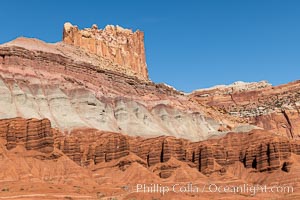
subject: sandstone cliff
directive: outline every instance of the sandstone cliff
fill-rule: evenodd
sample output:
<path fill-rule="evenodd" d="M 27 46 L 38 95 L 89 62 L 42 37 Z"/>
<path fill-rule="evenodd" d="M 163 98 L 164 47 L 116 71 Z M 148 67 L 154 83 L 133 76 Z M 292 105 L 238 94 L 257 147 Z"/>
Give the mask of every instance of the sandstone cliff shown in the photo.
<path fill-rule="evenodd" d="M 298 182 L 292 180 L 299 178 L 300 154 L 300 145 L 298 140 L 290 140 L 282 136 L 275 135 L 267 131 L 258 130 L 247 133 L 229 133 L 225 137 L 199 142 L 191 142 L 187 140 L 164 136 L 152 138 L 131 137 L 117 133 L 105 132 L 93 129 L 81 129 L 75 130 L 70 134 L 63 133 L 50 127 L 50 120 L 45 120 L 15 118 L 11 119 L 0 120 L 0 175 L 5 186 L 15 191 L 24 191 L 20 194 L 33 194 L 41 189 L 53 192 L 45 196 L 58 199 L 68 195 L 61 191 L 62 186 L 73 198 L 85 199 L 114 196 L 130 198 L 131 193 L 123 190 L 124 185 L 140 183 L 141 179 L 145 182 L 154 181 L 171 185 L 178 182 L 187 183 L 193 180 L 193 184 L 204 184 L 210 181 L 220 184 L 240 184 L 244 183 L 251 184 L 283 184 L 293 185 L 294 189 L 299 188 Z M 195 199 L 208 195 L 208 199 L 220 199 L 217 193 L 212 197 L 208 190 L 200 194 L 194 193 Z M 225 193 L 228 198 L 243 198 L 248 195 L 243 193 L 235 194 Z M 279 198 L 287 196 L 297 198 L 297 192 L 289 194 L 274 194 Z M 189 193 L 182 192 L 180 198 L 192 199 Z M 139 193 L 135 193 L 134 197 L 150 199 L 157 194 L 152 194 L 148 197 L 141 197 Z M 263 193 L 258 193 L 258 199 L 265 198 Z M 167 194 L 163 199 L 169 199 L 171 194 Z M 20 163 L 21 168 L 12 162 Z M 0 196 L 8 197 L 3 192 Z M 40 186 L 35 186 L 37 180 Z M 37 199 L 41 197 L 37 193 Z M 13 185 L 9 183 L 19 183 Z"/>
<path fill-rule="evenodd" d="M 196 91 L 191 94 L 186 95 L 162 84 L 157 84 L 134 77 L 118 71 L 119 65 L 112 65 L 112 61 L 102 60 L 98 57 L 85 51 L 63 43 L 50 44 L 34 39 L 20 38 L 14 41 L 0 46 L 0 84 L 1 102 L 0 113 L 1 118 L 21 117 L 28 118 L 48 118 L 54 126 L 62 130 L 70 131 L 75 128 L 94 128 L 106 131 L 119 132 L 126 134 L 150 137 L 162 135 L 166 135 L 184 138 L 195 141 L 203 140 L 215 136 L 222 136 L 229 131 L 246 132 L 253 129 L 262 128 L 290 138 L 298 138 L 299 122 L 299 82 L 290 83 L 285 85 L 273 87 L 264 82 L 247 84 L 243 83 L 237 83 L 231 86 L 220 86 L 210 89 Z"/>
<path fill-rule="evenodd" d="M 6 148 L 9 150 L 15 148 L 19 144 L 23 144 L 27 150 L 35 150 L 40 151 L 45 153 L 49 153 L 53 151 L 53 146 L 54 142 L 53 135 L 50 122 L 48 119 L 39 120 L 35 119 L 31 119 L 27 120 L 25 119 L 18 118 L 14 119 L 8 119 L 0 120 L 0 137 L 6 140 Z"/>
<path fill-rule="evenodd" d="M 255 125 L 265 130 L 269 130 L 278 135 L 282 135 L 289 138 L 299 138 L 299 128 L 300 117 L 299 113 L 300 103 L 300 96 L 299 92 L 300 86 L 300 81 L 296 81 L 286 84 L 272 87 L 271 85 L 264 82 L 248 84 L 242 84 L 242 86 L 234 85 L 227 87 L 218 87 L 206 90 L 199 90 L 189 95 L 191 101 L 195 101 L 212 109 L 221 113 L 224 118 L 228 118 L 246 123 Z"/>
<path fill-rule="evenodd" d="M 90 28 L 86 28 L 80 31 L 77 26 L 73 26 L 73 25 L 69 23 L 65 23 L 63 33 L 63 41 L 68 44 L 74 45 L 82 48 L 86 50 L 91 53 L 95 54 L 108 59 L 118 64 L 125 69 L 128 74 L 133 74 L 141 79 L 148 79 L 148 74 L 146 62 L 144 43 L 144 33 L 140 31 L 132 32 L 132 30 L 126 29 L 119 26 L 108 25 L 102 30 L 98 29 L 97 25 L 94 25 Z"/>
<path fill-rule="evenodd" d="M 50 44 L 34 39 L 20 38 L 12 42 L 0 46 L 0 92 L 2 96 L 0 103 L 5 106 L 0 107 L 0 118 L 22 117 L 27 118 L 48 118 L 54 126 L 62 130 L 70 131 L 75 128 L 95 128 L 101 130 L 148 137 L 163 135 L 167 135 L 185 138 L 196 141 L 205 139 L 214 135 L 220 135 L 223 131 L 219 131 L 220 121 L 212 119 L 204 108 L 191 101 L 181 93 L 163 84 L 158 84 L 148 81 L 144 81 L 117 71 L 112 68 L 113 66 L 103 60 L 99 60 L 94 54 L 89 54 L 80 49 L 62 43 Z"/>
<path fill-rule="evenodd" d="M 197 184 L 217 183 L 225 186 L 229 184 L 273 184 L 292 185 L 295 191 L 299 191 L 300 158 L 299 131 L 300 81 L 274 87 L 264 81 L 256 83 L 237 82 L 231 85 L 198 90 L 190 94 L 184 94 L 167 85 L 154 83 L 149 80 L 146 67 L 143 33 L 139 31 L 133 32 L 117 26 L 107 26 L 103 31 L 94 26 L 88 29 L 81 30 L 67 22 L 64 27 L 63 43 L 49 44 L 36 39 L 20 38 L 0 46 L 0 198 L 18 199 L 22 198 L 39 199 L 99 199 L 103 198 L 136 199 L 178 199 L 173 193 L 165 195 L 132 193 L 127 184 L 146 183 L 161 183 L 171 185 L 178 182 L 186 184 L 192 181 Z M 259 193 L 256 197 L 249 194 L 215 194 L 205 191 L 197 194 L 183 193 L 180 199 L 269 199 L 268 194 Z M 271 194 L 275 199 L 300 199 L 299 192 Z"/>
<path fill-rule="evenodd" d="M 46 153 L 52 153 L 55 148 L 59 149 L 71 159 L 81 166 L 96 165 L 100 163 L 109 162 L 113 160 L 117 160 L 130 154 L 134 154 L 141 158 L 141 163 L 145 168 L 150 168 L 160 163 L 166 163 L 172 158 L 182 162 L 190 162 L 196 165 L 190 165 L 204 174 L 219 172 L 225 173 L 228 166 L 233 165 L 236 161 L 242 163 L 245 168 L 252 168 L 258 172 L 267 171 L 280 170 L 289 171 L 292 164 L 290 159 L 292 154 L 300 155 L 300 145 L 298 141 L 294 140 L 289 140 L 285 137 L 275 135 L 267 131 L 256 130 L 249 133 L 230 133 L 219 139 L 213 139 L 201 142 L 191 142 L 186 140 L 163 136 L 155 138 L 146 139 L 138 137 L 132 137 L 110 132 L 104 132 L 93 129 L 81 129 L 73 131 L 69 136 L 51 128 L 50 121 L 46 119 L 44 120 L 15 118 L 0 120 L 0 137 L 6 141 L 6 149 L 10 150 L 15 148 L 19 145 L 23 145 L 28 150 L 34 150 Z M 172 175 L 169 167 L 161 168 L 162 173 L 167 170 L 169 176 L 159 174 L 163 179 Z"/>

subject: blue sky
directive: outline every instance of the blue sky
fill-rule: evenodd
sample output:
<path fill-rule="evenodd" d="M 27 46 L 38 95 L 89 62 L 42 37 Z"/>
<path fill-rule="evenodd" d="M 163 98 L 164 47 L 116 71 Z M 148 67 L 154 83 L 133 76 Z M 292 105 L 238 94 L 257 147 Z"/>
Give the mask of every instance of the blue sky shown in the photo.
<path fill-rule="evenodd" d="M 43 1 L 37 0 L 17 1 L 12 0 L 1 2 L 1 31 L 0 44 L 9 41 L 19 36 L 34 37 L 49 42 L 56 42 L 61 40 L 63 23 L 67 21 L 77 25 L 81 28 L 88 27 L 95 23 L 101 28 L 108 24 L 120 25 L 134 30 L 139 29 L 145 32 L 145 40 L 147 61 L 150 78 L 156 82 L 164 82 L 175 87 L 180 90 L 189 91 L 199 88 L 208 87 L 219 84 L 227 84 L 240 80 L 249 82 L 254 81 L 267 80 L 272 84 L 276 85 L 299 79 L 300 57 L 300 1 L 294 0 L 232 0 L 158 1 L 154 0 L 148 1 L 137 0 L 91 1 L 71 1 L 55 0 Z"/>

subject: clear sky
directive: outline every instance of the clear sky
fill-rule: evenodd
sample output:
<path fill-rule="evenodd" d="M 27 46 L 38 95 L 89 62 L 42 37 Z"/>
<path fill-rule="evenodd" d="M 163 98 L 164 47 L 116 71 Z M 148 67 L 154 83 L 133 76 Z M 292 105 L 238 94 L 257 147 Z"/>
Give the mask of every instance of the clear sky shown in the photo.
<path fill-rule="evenodd" d="M 250 82 L 254 81 L 267 80 L 274 85 L 280 84 L 299 79 L 300 59 L 300 1 L 294 0 L 198 0 L 191 1 L 187 0 L 178 1 L 148 0 L 119 0 L 107 1 L 97 0 L 93 1 L 61 0 L 32 0 L 22 1 L 11 0 L 1 1 L 0 8 L 1 29 L 0 44 L 20 36 L 33 37 L 49 42 L 61 41 L 63 24 L 67 21 L 82 28 L 89 27 L 95 23 L 101 28 L 108 24 L 118 25 L 135 30 L 139 29 L 145 32 L 145 41 L 147 61 L 150 78 L 156 82 L 164 82 L 180 90 L 189 91 L 199 88 L 208 87 L 219 84 L 228 84 L 240 80 Z"/>

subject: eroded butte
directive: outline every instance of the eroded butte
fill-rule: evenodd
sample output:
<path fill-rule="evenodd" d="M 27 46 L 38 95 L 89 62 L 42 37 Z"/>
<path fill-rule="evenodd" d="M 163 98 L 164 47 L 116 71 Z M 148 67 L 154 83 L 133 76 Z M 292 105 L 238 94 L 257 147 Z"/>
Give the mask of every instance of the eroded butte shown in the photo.
<path fill-rule="evenodd" d="M 254 83 L 237 82 L 230 85 L 198 90 L 188 94 L 179 91 L 165 84 L 156 84 L 149 79 L 146 61 L 143 32 L 126 29 L 110 25 L 101 30 L 96 25 L 82 30 L 67 22 L 63 29 L 63 41 L 54 44 L 46 43 L 37 39 L 22 38 L 0 45 L 0 199 L 200 199 L 299 199 L 300 153 L 299 130 L 300 82 L 297 81 L 274 87 L 265 81 Z M 254 195 L 250 192 L 214 192 L 202 187 L 215 184 L 223 188 L 227 186 L 251 185 L 284 186 L 292 187 L 294 191 L 284 192 L 258 192 Z M 169 192 L 163 195 L 158 192 L 138 192 L 133 188 L 139 184 L 159 184 L 170 187 L 175 184 L 186 185 L 191 183 L 199 188 L 199 192 Z"/>

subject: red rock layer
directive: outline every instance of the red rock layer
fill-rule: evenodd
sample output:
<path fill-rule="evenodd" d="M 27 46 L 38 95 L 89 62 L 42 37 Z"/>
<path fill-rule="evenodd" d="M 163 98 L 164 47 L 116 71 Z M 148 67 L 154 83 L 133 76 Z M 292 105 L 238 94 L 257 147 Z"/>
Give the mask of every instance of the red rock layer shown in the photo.
<path fill-rule="evenodd" d="M 145 160 L 149 168 L 158 164 L 166 163 L 172 158 L 182 162 L 187 162 L 192 167 L 205 174 L 210 174 L 216 172 L 221 173 L 225 173 L 227 168 L 237 162 L 242 163 L 245 168 L 250 168 L 258 172 L 280 170 L 288 171 L 292 165 L 290 158 L 292 153 L 300 155 L 300 143 L 296 140 L 290 140 L 285 137 L 275 135 L 267 131 L 257 130 L 247 133 L 230 133 L 219 139 L 213 139 L 201 142 L 190 142 L 187 140 L 163 136 L 155 138 L 144 139 L 139 137 L 130 137 L 115 133 L 105 133 L 94 130 L 84 130 L 73 133 L 71 136 L 67 136 L 62 140 L 58 141 L 56 144 L 62 151 L 77 163 L 83 165 L 97 164 L 114 160 L 124 157 L 132 153 Z M 168 178 L 177 167 L 173 165 L 161 165 L 158 175 L 162 178 Z"/>
<path fill-rule="evenodd" d="M 128 97 L 145 96 L 151 94 L 153 94 L 163 98 L 169 97 L 171 99 L 176 95 L 182 94 L 174 89 L 163 84 L 156 84 L 152 82 L 141 80 L 133 76 L 129 76 L 113 69 L 109 70 L 101 69 L 97 64 L 80 61 L 74 61 L 74 58 L 68 57 L 65 55 L 53 53 L 49 51 L 34 51 L 12 45 L 0 47 L 0 58 L 1 74 L 8 73 L 27 77 L 28 78 L 39 78 L 35 72 L 40 72 L 43 78 L 53 82 L 58 80 L 62 83 L 71 83 L 75 86 L 83 86 L 100 93 L 108 93 L 111 95 L 118 95 L 122 94 L 122 97 Z M 30 66 L 32 71 L 26 71 L 26 74 L 21 74 L 24 69 L 24 66 Z M 92 57 L 86 58 L 92 60 Z M 24 81 L 30 82 L 30 79 Z M 13 69 L 15 71 L 9 71 Z"/>
<path fill-rule="evenodd" d="M 40 172 L 46 178 L 48 174 L 43 171 L 51 162 L 52 176 L 56 180 L 68 180 L 72 179 L 76 182 L 66 182 L 66 184 L 79 184 L 81 179 L 92 183 L 85 188 L 94 188 L 102 184 L 107 188 L 113 187 L 109 185 L 105 185 L 104 178 L 121 181 L 112 182 L 119 185 L 127 184 L 131 176 L 140 176 L 144 182 L 150 182 L 155 179 L 159 183 L 165 183 L 160 178 L 173 182 L 179 181 L 181 176 L 189 176 L 188 181 L 199 182 L 205 178 L 205 182 L 213 180 L 220 184 L 233 183 L 238 184 L 258 180 L 262 180 L 261 184 L 277 184 L 280 176 L 280 184 L 291 183 L 290 179 L 297 180 L 299 174 L 297 169 L 299 161 L 296 155 L 300 155 L 300 144 L 298 140 L 293 140 L 261 130 L 257 130 L 247 133 L 230 133 L 220 139 L 212 139 L 201 142 L 190 142 L 186 140 L 163 136 L 154 138 L 131 137 L 116 133 L 103 132 L 93 129 L 83 129 L 74 131 L 70 134 L 65 134 L 50 128 L 50 122 L 46 119 L 42 120 L 14 118 L 0 120 L 0 145 L 4 144 L 9 151 L 0 151 L 3 160 L 10 156 L 17 159 L 13 154 L 24 151 L 18 146 L 23 146 L 28 150 L 37 150 L 30 153 L 23 152 L 22 156 L 28 157 L 29 168 L 38 166 L 37 171 L 34 167 L 34 172 Z M 247 178 L 242 180 L 239 173 L 246 173 Z M 28 179 L 26 184 L 31 184 L 37 179 Z M 77 163 L 77 169 L 74 165 L 65 155 Z M 209 198 L 218 198 L 214 194 L 210 193 Z M 125 176 L 119 179 L 113 176 Z M 233 175 L 231 170 L 238 170 Z M 62 163 L 66 164 L 62 169 Z M 3 165 L 5 169 L 7 174 L 7 168 Z M 16 168 L 22 172 L 21 168 Z"/>
<path fill-rule="evenodd" d="M 49 153 L 53 151 L 53 146 L 54 142 L 53 137 L 53 133 L 50 122 L 48 119 L 39 120 L 35 119 L 29 119 L 15 118 L 13 119 L 4 119 L 0 120 L 0 137 L 6 140 L 6 148 L 9 150 L 15 148 L 19 144 L 23 144 L 27 150 L 35 150 L 40 151 L 45 153 Z"/>
<path fill-rule="evenodd" d="M 93 63 L 87 61 L 93 61 L 91 54 L 78 54 L 86 56 L 69 56 L 69 54 L 82 53 L 81 49 L 65 44 L 48 44 L 34 40 L 21 38 L 8 44 L 0 45 L 0 56 L 4 62 L 0 64 L 0 93 L 7 94 L 1 100 L 2 104 L 7 105 L 8 109 L 0 109 L 0 117 L 5 118 L 10 117 L 39 118 L 48 117 L 54 126 L 63 130 L 81 127 L 94 128 L 133 135 L 143 136 L 147 134 L 153 136 L 163 135 L 185 136 L 194 141 L 208 137 L 209 132 L 218 131 L 210 125 L 219 123 L 212 120 L 207 122 L 206 113 L 196 104 L 189 102 L 187 97 L 183 93 L 163 84 L 156 84 L 150 81 L 146 81 L 121 73 L 116 70 L 108 70 L 100 67 L 97 62 Z M 123 113 L 128 115 L 135 114 L 132 118 L 122 117 Z M 104 112 L 101 117 L 98 112 Z"/>
<path fill-rule="evenodd" d="M 95 24 L 92 28 L 88 29 L 79 30 L 77 26 L 74 26 L 69 23 L 65 23 L 63 33 L 63 40 L 65 43 L 81 47 L 89 52 L 100 56 L 108 59 L 122 66 L 128 70 L 133 71 L 136 76 L 142 79 L 148 79 L 148 74 L 145 55 L 144 40 L 144 33 L 140 31 L 133 32 L 130 30 L 122 28 L 118 26 L 111 26 L 113 25 L 106 26 L 104 30 L 99 30 Z"/>
<path fill-rule="evenodd" d="M 97 131 L 91 129 L 77 132 L 73 132 L 70 136 L 62 136 L 59 132 L 56 136 L 56 141 L 55 146 L 60 149 L 64 153 L 78 164 L 81 165 L 100 164 L 98 163 L 107 162 L 124 157 L 129 154 L 129 147 L 128 138 L 122 134 L 112 133 L 108 133 Z"/>
<path fill-rule="evenodd" d="M 222 114 L 224 118 L 233 118 L 240 122 L 256 125 L 263 128 L 263 129 L 271 131 L 276 134 L 283 135 L 289 138 L 295 138 L 299 137 L 300 123 L 300 117 L 299 113 L 300 103 L 300 95 L 299 91 L 300 87 L 300 81 L 296 81 L 288 84 L 272 87 L 268 84 L 267 86 L 259 84 L 255 87 L 255 84 L 252 89 L 238 90 L 234 87 L 218 88 L 207 90 L 196 91 L 190 95 L 190 100 L 195 101 L 202 105 L 205 105 L 216 111 L 217 110 Z"/>
<path fill-rule="evenodd" d="M 245 168 L 253 168 L 253 170 L 261 172 L 266 171 L 280 170 L 289 171 L 293 163 L 290 159 L 292 153 L 300 155 L 300 144 L 298 140 L 290 140 L 285 137 L 279 136 L 266 131 L 257 130 L 249 133 L 230 133 L 219 139 L 213 139 L 201 142 L 192 143 L 186 140 L 163 136 L 156 138 L 145 139 L 138 137 L 131 137 L 116 133 L 111 133 L 101 132 L 93 129 L 79 130 L 74 132 L 70 135 L 64 135 L 57 131 L 51 129 L 50 122 L 46 119 L 42 120 L 14 118 L 15 119 L 8 119 L 0 120 L 0 137 L 6 140 L 6 148 L 9 150 L 14 148 L 18 145 L 24 145 L 27 150 L 35 150 L 47 153 L 51 153 L 55 147 L 59 149 L 71 159 L 81 166 L 96 165 L 100 163 L 107 162 L 125 157 L 130 154 L 135 154 L 145 161 L 150 168 L 161 163 L 166 163 L 172 158 L 182 162 L 190 163 L 190 167 L 195 167 L 201 172 L 205 174 L 210 174 L 216 172 L 225 173 L 228 166 L 232 165 L 236 162 L 242 162 Z M 162 178 L 168 178 L 177 167 L 173 165 L 161 165 L 159 176 Z"/>
<path fill-rule="evenodd" d="M 278 169 L 282 169 L 287 162 L 291 165 L 288 161 L 292 153 L 299 154 L 299 142 L 295 140 L 290 140 L 285 137 L 275 135 L 266 131 L 256 130 L 249 133 L 228 133 L 224 138 L 209 140 L 204 142 L 200 142 L 198 147 L 193 152 L 195 155 L 194 161 L 198 164 L 200 171 L 207 170 L 207 172 L 212 172 L 217 167 L 221 166 L 223 171 L 230 165 L 237 161 L 242 162 L 246 168 L 252 168 L 258 171 L 270 171 Z M 189 159 L 193 160 L 190 155 Z"/>

